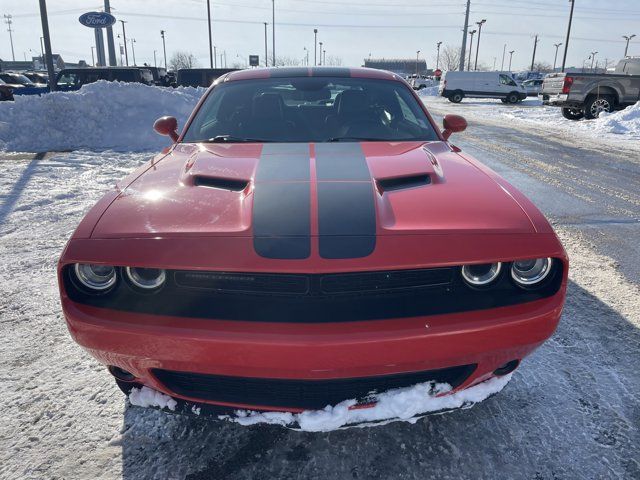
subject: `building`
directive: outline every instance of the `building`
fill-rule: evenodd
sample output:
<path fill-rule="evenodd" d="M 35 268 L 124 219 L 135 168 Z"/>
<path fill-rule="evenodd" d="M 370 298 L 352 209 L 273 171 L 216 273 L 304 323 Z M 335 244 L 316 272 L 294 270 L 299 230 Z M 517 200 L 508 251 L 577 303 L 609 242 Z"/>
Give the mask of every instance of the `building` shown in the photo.
<path fill-rule="evenodd" d="M 46 66 L 42 60 L 42 56 L 37 56 L 28 61 L 9 61 L 0 59 L 0 71 L 18 71 L 41 70 L 45 70 Z M 59 54 L 52 54 L 55 71 L 56 70 L 61 70 L 65 68 L 69 68 L 86 67 L 87 65 L 84 60 L 79 61 L 79 63 L 66 63 Z"/>
<path fill-rule="evenodd" d="M 404 77 L 408 75 L 416 74 L 425 75 L 430 73 L 427 69 L 426 59 L 385 59 L 373 59 L 369 58 L 364 60 L 364 67 L 386 70 L 393 72 Z"/>

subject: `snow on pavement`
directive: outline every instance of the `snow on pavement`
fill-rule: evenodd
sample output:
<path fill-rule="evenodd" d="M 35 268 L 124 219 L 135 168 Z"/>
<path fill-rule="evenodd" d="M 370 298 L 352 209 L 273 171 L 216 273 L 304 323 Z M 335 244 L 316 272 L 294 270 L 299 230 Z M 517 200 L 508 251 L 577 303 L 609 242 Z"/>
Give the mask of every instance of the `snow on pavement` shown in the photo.
<path fill-rule="evenodd" d="M 242 426 L 229 422 L 211 422 L 128 405 L 107 371 L 71 340 L 60 312 L 54 266 L 64 244 L 86 210 L 120 178 L 147 158 L 145 154 L 73 152 L 32 160 L 2 160 L 5 167 L 0 183 L 0 323 L 3 395 L 0 428 L 0 478 L 136 478 L 182 478 L 205 471 L 199 478 L 285 477 L 293 474 L 317 478 L 351 475 L 355 468 L 363 478 L 389 475 L 395 469 L 442 472 L 441 478 L 472 478 L 479 472 L 509 477 L 546 478 L 639 478 L 640 472 L 635 445 L 639 444 L 640 381 L 636 372 L 640 357 L 640 293 L 637 286 L 621 276 L 612 260 L 595 252 L 586 240 L 567 229 L 559 231 L 572 261 L 568 301 L 558 332 L 517 370 L 508 388 L 472 409 L 424 419 L 413 425 L 400 422 L 373 429 L 353 429 L 308 437 L 273 426 Z M 295 458 L 309 458 L 303 464 Z"/>
<path fill-rule="evenodd" d="M 77 92 L 56 92 L 40 96 L 16 96 L 15 102 L 0 102 L 0 150 L 34 152 L 86 149 L 94 150 L 139 151 L 159 150 L 167 145 L 167 139 L 155 133 L 151 127 L 156 119 L 165 115 L 176 116 L 180 129 L 206 89 L 189 87 L 172 88 L 149 86 L 141 84 L 100 81 L 84 86 Z"/>

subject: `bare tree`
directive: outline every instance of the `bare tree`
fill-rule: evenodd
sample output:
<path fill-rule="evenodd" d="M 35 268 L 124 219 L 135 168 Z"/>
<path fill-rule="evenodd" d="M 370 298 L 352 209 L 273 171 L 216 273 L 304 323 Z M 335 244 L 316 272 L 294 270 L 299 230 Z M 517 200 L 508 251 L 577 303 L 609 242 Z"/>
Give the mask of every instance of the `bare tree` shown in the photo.
<path fill-rule="evenodd" d="M 323 59 L 327 61 L 322 64 L 324 64 L 328 66 L 341 66 L 342 64 L 342 57 L 330 55 Z"/>
<path fill-rule="evenodd" d="M 460 48 L 451 45 L 447 45 L 441 49 L 440 58 L 440 68 L 445 71 L 453 71 L 459 69 L 460 57 Z"/>
<path fill-rule="evenodd" d="M 171 70 L 177 71 L 178 69 L 191 68 L 197 67 L 198 63 L 195 55 L 189 52 L 181 51 L 176 51 L 172 56 L 169 61 L 169 66 Z"/>
<path fill-rule="evenodd" d="M 534 63 L 534 71 L 542 72 L 547 73 L 547 72 L 551 72 L 553 69 L 552 65 L 546 62 L 542 61 Z"/>

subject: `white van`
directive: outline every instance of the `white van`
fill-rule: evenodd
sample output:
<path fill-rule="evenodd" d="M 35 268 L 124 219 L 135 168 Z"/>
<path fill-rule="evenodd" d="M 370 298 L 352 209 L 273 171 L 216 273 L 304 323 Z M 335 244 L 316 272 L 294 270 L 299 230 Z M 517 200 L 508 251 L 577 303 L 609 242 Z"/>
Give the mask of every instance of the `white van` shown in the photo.
<path fill-rule="evenodd" d="M 460 103 L 464 97 L 477 98 L 495 98 L 500 99 L 505 103 L 516 103 L 523 100 L 527 97 L 527 93 L 523 86 L 516 83 L 509 72 L 449 71 L 443 75 L 439 90 L 441 96 L 448 98 L 451 102 Z"/>

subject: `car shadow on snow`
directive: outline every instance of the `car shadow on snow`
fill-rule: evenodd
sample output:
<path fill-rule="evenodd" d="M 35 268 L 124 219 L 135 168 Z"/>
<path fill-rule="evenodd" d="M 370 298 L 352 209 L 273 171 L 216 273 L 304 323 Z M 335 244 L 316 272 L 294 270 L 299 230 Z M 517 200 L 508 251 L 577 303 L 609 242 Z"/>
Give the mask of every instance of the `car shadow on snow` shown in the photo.
<path fill-rule="evenodd" d="M 0 204 L 0 228 L 2 227 L 7 217 L 11 214 L 19 200 L 22 193 L 26 188 L 33 176 L 36 174 L 38 165 L 45 157 L 46 153 L 36 153 L 21 173 L 19 178 L 14 182 L 10 191 L 5 195 Z"/>
<path fill-rule="evenodd" d="M 130 406 L 125 409 L 122 442 L 123 478 L 128 480 L 148 478 L 187 479 L 191 480 L 229 478 L 327 479 L 338 478 L 470 478 L 523 478 L 540 480 L 562 478 L 640 478 L 636 447 L 640 442 L 640 331 L 617 312 L 571 281 L 562 321 L 553 338 L 525 361 L 510 383 L 501 393 L 470 409 L 427 417 L 414 424 L 399 422 L 377 427 L 349 429 L 325 433 L 304 433 L 268 425 L 244 427 L 228 422 L 181 416 Z"/>

